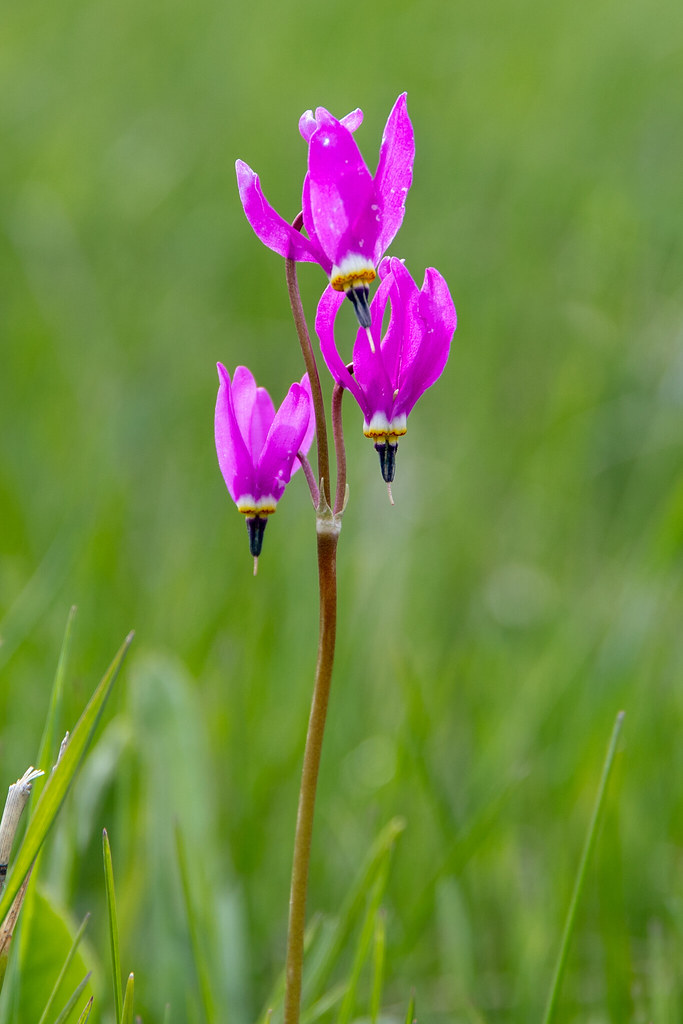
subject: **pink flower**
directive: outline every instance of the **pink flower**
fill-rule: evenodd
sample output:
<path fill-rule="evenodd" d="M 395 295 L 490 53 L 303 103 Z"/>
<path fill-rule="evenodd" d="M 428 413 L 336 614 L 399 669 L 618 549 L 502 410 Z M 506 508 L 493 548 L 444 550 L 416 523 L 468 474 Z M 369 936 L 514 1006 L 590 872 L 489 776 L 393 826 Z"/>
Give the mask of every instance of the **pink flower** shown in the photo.
<path fill-rule="evenodd" d="M 368 300 L 369 285 L 375 278 L 380 260 L 395 236 L 403 220 L 406 195 L 411 184 L 414 155 L 414 134 L 407 111 L 406 94 L 401 94 L 395 103 L 384 130 L 376 174 L 371 176 L 352 135 L 362 121 L 362 112 L 357 110 L 338 121 L 323 107 L 304 113 L 299 123 L 300 132 L 309 145 L 307 174 L 304 180 L 302 203 L 304 227 L 308 237 L 295 229 L 269 205 L 261 189 L 259 178 L 246 163 L 238 160 L 236 165 L 239 191 L 247 219 L 262 242 L 285 258 L 319 263 L 329 278 L 333 289 L 347 295 L 353 303 L 361 326 L 370 327 Z"/>
<path fill-rule="evenodd" d="M 353 352 L 353 375 L 348 369 L 335 344 L 334 327 L 342 296 L 329 286 L 321 297 L 316 316 L 316 328 L 324 359 L 333 377 L 355 397 L 364 415 L 364 434 L 374 440 L 379 455 L 383 477 L 388 484 L 394 479 L 396 453 L 399 437 L 406 433 L 407 418 L 418 399 L 440 376 L 446 364 L 457 321 L 455 308 L 444 278 L 433 268 L 426 269 L 423 286 L 419 290 L 400 259 L 383 260 L 380 270 L 381 284 L 370 306 L 371 324 L 369 332 L 358 330 Z M 380 335 L 387 302 L 391 302 L 391 315 L 385 336 Z"/>
<path fill-rule="evenodd" d="M 218 363 L 219 386 L 215 414 L 215 440 L 219 466 L 229 492 L 237 507 L 246 517 L 251 552 L 255 559 L 260 554 L 267 516 L 273 513 L 291 477 L 298 468 L 297 453 L 307 454 L 313 439 L 315 427 L 308 376 L 293 384 L 277 412 L 267 391 L 257 385 L 251 372 L 244 366 L 237 366 L 232 381 L 223 364 Z"/>

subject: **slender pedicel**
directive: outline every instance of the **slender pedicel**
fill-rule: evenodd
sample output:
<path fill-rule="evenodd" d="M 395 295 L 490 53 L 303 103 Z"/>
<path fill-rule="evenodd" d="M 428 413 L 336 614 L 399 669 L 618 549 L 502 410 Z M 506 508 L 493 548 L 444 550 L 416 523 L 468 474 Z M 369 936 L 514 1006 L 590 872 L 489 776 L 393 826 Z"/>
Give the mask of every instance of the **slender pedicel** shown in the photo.
<path fill-rule="evenodd" d="M 319 489 L 317 484 L 310 464 L 305 454 L 301 451 L 296 454 L 299 461 L 310 491 L 313 505 L 317 510 L 320 498 Z"/>
<path fill-rule="evenodd" d="M 337 476 L 337 482 L 333 512 L 338 515 L 343 512 L 347 497 L 347 483 L 346 456 L 343 435 L 342 410 L 342 401 L 345 388 L 340 383 L 336 382 L 333 390 L 331 408 L 332 430 L 335 449 Z M 351 363 L 347 368 L 352 374 L 353 368 Z"/>
<path fill-rule="evenodd" d="M 329 492 L 329 453 L 327 437 L 327 427 L 324 403 L 318 370 L 309 334 L 300 294 L 295 260 L 287 258 L 285 262 L 285 272 L 291 309 L 310 385 L 315 427 L 315 433 L 317 445 L 317 457 L 318 479 L 323 479 L 327 482 L 326 487 Z M 292 223 L 293 230 L 299 234 L 304 227 L 303 213 L 299 213 Z"/>

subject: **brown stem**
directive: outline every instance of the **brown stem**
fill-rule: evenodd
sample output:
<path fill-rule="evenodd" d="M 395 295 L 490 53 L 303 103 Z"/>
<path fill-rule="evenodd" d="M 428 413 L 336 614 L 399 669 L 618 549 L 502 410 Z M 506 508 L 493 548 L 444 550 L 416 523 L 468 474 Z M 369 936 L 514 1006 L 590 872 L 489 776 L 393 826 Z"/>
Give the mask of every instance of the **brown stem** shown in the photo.
<path fill-rule="evenodd" d="M 286 982 L 284 1006 L 284 1024 L 299 1024 L 301 1004 L 307 889 L 317 784 L 332 675 L 336 633 L 337 590 L 336 583 L 336 552 L 341 519 L 337 512 L 337 496 L 334 513 L 330 506 L 331 496 L 330 468 L 325 409 L 316 362 L 308 331 L 298 286 L 295 261 L 286 259 L 287 285 L 295 324 L 311 386 L 317 433 L 318 473 L 321 489 L 317 505 L 316 520 L 320 608 L 318 653 L 312 701 L 304 752 L 294 844 L 286 960 Z M 294 222 L 294 227 L 301 231 L 303 220 L 300 214 Z M 339 474 L 339 453 L 337 449 L 338 469 Z"/>
<path fill-rule="evenodd" d="M 300 1014 L 307 891 L 311 844 L 317 783 L 332 674 L 336 632 L 336 554 L 338 530 L 320 531 L 320 519 L 317 538 L 320 599 L 320 622 L 318 655 L 313 696 L 305 746 L 295 836 L 290 901 L 286 964 L 286 984 L 284 1008 L 284 1024 L 298 1024 Z"/>

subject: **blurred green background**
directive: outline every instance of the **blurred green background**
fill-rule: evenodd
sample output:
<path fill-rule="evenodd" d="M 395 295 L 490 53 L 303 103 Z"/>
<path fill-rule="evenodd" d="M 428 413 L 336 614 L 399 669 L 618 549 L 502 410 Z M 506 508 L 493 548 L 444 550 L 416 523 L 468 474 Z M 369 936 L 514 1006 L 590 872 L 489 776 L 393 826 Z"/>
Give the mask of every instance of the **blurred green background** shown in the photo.
<path fill-rule="evenodd" d="M 175 817 L 186 832 L 220 1021 L 254 1021 L 282 965 L 294 815 L 317 632 L 314 526 L 303 479 L 297 478 L 268 528 L 259 576 L 253 580 L 244 525 L 224 489 L 212 444 L 217 361 L 247 364 L 278 401 L 302 371 L 279 258 L 259 244 L 243 216 L 233 176 L 237 156 L 259 171 L 266 195 L 284 216 L 297 214 L 306 155 L 296 122 L 307 107 L 366 111 L 357 140 L 373 170 L 385 119 L 398 93 L 406 89 L 418 150 L 405 223 L 392 248 L 421 282 L 424 266 L 436 266 L 450 283 L 460 320 L 447 372 L 416 408 L 401 446 L 392 509 L 356 406 L 345 409 L 351 495 L 340 543 L 340 627 L 334 692 L 322 769 L 309 907 L 334 916 L 378 830 L 396 814 L 406 818 L 387 891 L 387 1016 L 398 1020 L 414 986 L 421 1021 L 539 1021 L 611 725 L 620 707 L 627 716 L 604 824 L 581 910 L 558 1016 L 563 1022 L 677 1022 L 683 1017 L 683 557 L 683 242 L 683 7 L 674 0 L 578 0 L 561 4 L 384 0 L 354 8 L 307 3 L 64 0 L 5 7 L 0 48 L 0 237 L 2 362 L 0 372 L 0 763 L 5 787 L 35 758 L 68 608 L 78 604 L 64 728 L 70 725 L 129 628 L 138 634 L 101 732 L 40 870 L 53 898 L 79 916 L 90 909 L 93 956 L 106 959 L 100 836 L 108 827 L 117 879 L 124 970 L 136 971 L 136 996 L 144 1022 L 201 1020 L 171 835 Z M 310 322 L 325 279 L 317 267 L 302 267 L 299 275 Z M 107 1021 L 108 989 L 103 981 L 94 1012 Z"/>

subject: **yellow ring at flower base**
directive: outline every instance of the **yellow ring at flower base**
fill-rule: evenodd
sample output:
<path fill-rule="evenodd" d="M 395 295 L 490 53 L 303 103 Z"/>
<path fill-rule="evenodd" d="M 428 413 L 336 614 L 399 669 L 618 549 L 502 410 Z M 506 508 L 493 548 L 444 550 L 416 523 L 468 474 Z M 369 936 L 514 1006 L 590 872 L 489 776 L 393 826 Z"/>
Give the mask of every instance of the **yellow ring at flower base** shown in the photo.
<path fill-rule="evenodd" d="M 238 510 L 247 517 L 266 516 L 273 514 L 276 510 L 277 503 L 275 498 L 271 496 L 267 496 L 262 498 L 257 501 L 252 495 L 242 495 L 236 502 Z"/>
<path fill-rule="evenodd" d="M 335 291 L 346 292 L 359 286 L 368 286 L 376 279 L 376 271 L 373 265 L 360 255 L 351 255 L 342 260 L 341 264 L 333 267 L 330 276 L 330 284 Z"/>
<path fill-rule="evenodd" d="M 370 423 L 364 423 L 364 435 L 378 443 L 386 443 L 397 446 L 399 437 L 405 435 L 407 431 L 407 418 L 404 414 L 389 421 L 384 414 L 377 413 L 373 415 Z"/>

